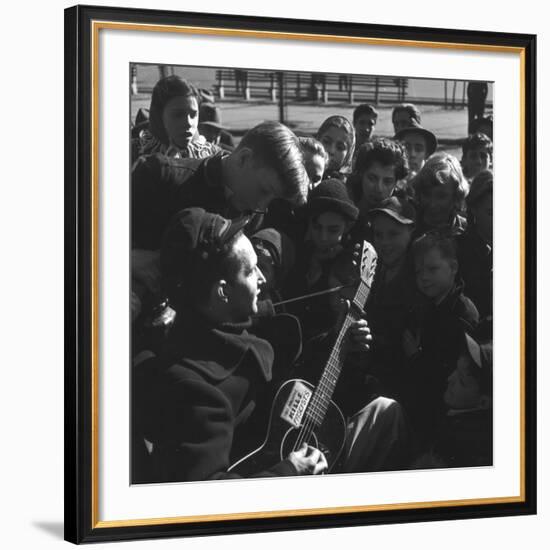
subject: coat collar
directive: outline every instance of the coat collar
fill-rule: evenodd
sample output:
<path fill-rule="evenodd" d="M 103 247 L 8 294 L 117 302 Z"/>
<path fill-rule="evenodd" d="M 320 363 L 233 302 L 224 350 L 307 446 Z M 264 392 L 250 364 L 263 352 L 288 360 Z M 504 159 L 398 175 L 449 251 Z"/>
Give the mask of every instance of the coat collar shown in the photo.
<path fill-rule="evenodd" d="M 176 362 L 190 367 L 214 381 L 221 381 L 227 378 L 246 360 L 255 368 L 259 370 L 263 378 L 267 381 L 271 381 L 274 356 L 273 348 L 268 342 L 249 333 L 247 329 L 251 327 L 251 322 L 213 326 L 198 315 L 194 313 L 176 324 L 170 338 L 167 351 L 172 363 Z"/>

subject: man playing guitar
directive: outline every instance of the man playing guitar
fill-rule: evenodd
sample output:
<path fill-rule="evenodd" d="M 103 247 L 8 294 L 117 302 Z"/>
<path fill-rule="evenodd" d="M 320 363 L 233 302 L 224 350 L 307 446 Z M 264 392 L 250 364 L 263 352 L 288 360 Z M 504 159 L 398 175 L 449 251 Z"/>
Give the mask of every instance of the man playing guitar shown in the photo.
<path fill-rule="evenodd" d="M 246 218 L 233 222 L 199 208 L 191 208 L 179 212 L 170 223 L 161 247 L 161 266 L 167 291 L 178 313 L 176 324 L 161 355 L 148 364 L 135 367 L 133 385 L 134 432 L 147 446 L 149 456 L 147 471 L 133 472 L 134 482 L 191 481 L 243 477 L 230 466 L 252 449 L 258 440 L 261 402 L 273 376 L 273 365 L 277 350 L 266 340 L 250 334 L 251 318 L 257 311 L 258 294 L 265 280 L 257 265 L 257 258 L 250 242 L 243 232 Z M 260 470 L 245 473 L 246 477 L 286 476 L 325 473 L 328 467 L 326 456 L 309 441 L 303 441 L 297 447 Z M 295 344 L 295 357 L 299 354 L 300 340 L 292 334 L 300 329 L 290 316 L 273 330 L 285 344 L 286 351 Z M 358 345 L 368 350 L 370 335 L 366 321 L 361 319 L 352 323 L 349 330 Z M 350 425 L 351 441 L 361 440 L 360 432 L 371 426 L 380 409 L 379 403 L 370 418 L 363 417 Z"/>

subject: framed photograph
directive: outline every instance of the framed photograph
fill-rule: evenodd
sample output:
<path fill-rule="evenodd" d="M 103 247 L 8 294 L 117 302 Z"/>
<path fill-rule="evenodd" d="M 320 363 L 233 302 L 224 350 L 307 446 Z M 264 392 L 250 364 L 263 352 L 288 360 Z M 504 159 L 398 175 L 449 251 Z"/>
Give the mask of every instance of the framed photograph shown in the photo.
<path fill-rule="evenodd" d="M 527 35 L 83 6 L 65 10 L 65 539 L 74 543 L 287 530 L 529 514 L 536 514 L 536 129 L 535 36 Z"/>

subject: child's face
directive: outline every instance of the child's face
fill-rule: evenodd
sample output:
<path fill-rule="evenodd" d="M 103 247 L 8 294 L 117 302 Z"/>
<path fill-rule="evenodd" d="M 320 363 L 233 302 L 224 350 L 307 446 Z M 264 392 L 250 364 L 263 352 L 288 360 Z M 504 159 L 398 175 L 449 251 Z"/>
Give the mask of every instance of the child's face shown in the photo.
<path fill-rule="evenodd" d="M 392 194 L 396 185 L 395 165 L 382 165 L 378 162 L 374 162 L 363 173 L 361 177 L 362 192 L 370 208 L 375 207 Z"/>
<path fill-rule="evenodd" d="M 476 368 L 469 356 L 462 354 L 459 358 L 455 369 L 448 378 L 447 388 L 444 395 L 444 401 L 449 408 L 460 410 L 476 408 L 480 406 L 483 398 L 479 383 L 471 373 L 471 368 Z"/>
<path fill-rule="evenodd" d="M 412 225 L 401 224 L 386 214 L 377 214 L 373 220 L 373 243 L 381 263 L 388 267 L 396 266 L 404 258 L 411 240 L 412 232 Z"/>
<path fill-rule="evenodd" d="M 453 286 L 457 269 L 456 261 L 449 260 L 442 257 L 440 252 L 437 248 L 433 248 L 424 253 L 418 254 L 415 258 L 415 262 L 416 280 L 419 291 L 433 301 L 437 302 L 444 297 Z"/>
<path fill-rule="evenodd" d="M 310 221 L 310 233 L 313 245 L 317 256 L 323 259 L 329 259 L 335 257 L 340 249 L 339 245 L 347 228 L 347 222 L 343 216 L 334 212 L 325 212 Z"/>
<path fill-rule="evenodd" d="M 168 101 L 164 108 L 162 115 L 162 121 L 167 135 L 171 143 L 181 148 L 187 147 L 194 137 L 197 131 L 199 116 L 197 98 L 190 96 L 177 96 Z"/>
<path fill-rule="evenodd" d="M 493 238 L 493 193 L 487 193 L 471 208 L 475 219 L 475 226 L 478 233 L 488 244 L 492 244 Z"/>
<path fill-rule="evenodd" d="M 425 223 L 432 226 L 440 226 L 448 223 L 455 208 L 455 190 L 453 182 L 449 181 L 444 184 L 428 185 L 423 188 L 419 195 L 419 202 Z"/>
<path fill-rule="evenodd" d="M 319 139 L 323 145 L 329 157 L 328 168 L 330 170 L 339 170 L 342 166 L 347 155 L 349 149 L 346 131 L 342 128 L 333 127 L 329 127 Z"/>
<path fill-rule="evenodd" d="M 463 170 L 466 176 L 470 178 L 474 177 L 483 170 L 490 168 L 491 162 L 490 152 L 484 147 L 476 147 L 467 151 L 462 160 Z"/>
<path fill-rule="evenodd" d="M 304 158 L 305 167 L 310 181 L 310 190 L 314 189 L 322 181 L 325 168 L 325 158 L 318 154 L 305 153 Z"/>
<path fill-rule="evenodd" d="M 376 119 L 373 115 L 365 113 L 359 117 L 356 121 L 354 125 L 356 136 L 357 145 L 364 143 L 370 139 L 372 135 L 375 128 L 376 123 Z"/>
<path fill-rule="evenodd" d="M 419 133 L 413 132 L 408 132 L 403 138 L 409 158 L 409 165 L 412 171 L 418 172 L 421 169 L 425 162 L 427 153 L 427 146 L 425 137 Z"/>

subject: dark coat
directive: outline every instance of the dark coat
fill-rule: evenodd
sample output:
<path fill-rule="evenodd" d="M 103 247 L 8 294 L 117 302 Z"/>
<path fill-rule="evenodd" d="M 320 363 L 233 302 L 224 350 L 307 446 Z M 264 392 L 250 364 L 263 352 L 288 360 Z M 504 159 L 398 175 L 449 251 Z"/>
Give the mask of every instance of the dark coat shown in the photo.
<path fill-rule="evenodd" d="M 161 239 L 171 217 L 181 209 L 192 207 L 200 207 L 210 212 L 222 215 L 227 218 L 236 218 L 243 214 L 230 205 L 222 179 L 222 160 L 228 153 L 222 152 L 204 159 L 185 159 L 169 158 L 161 154 L 156 154 L 140 157 L 135 164 L 132 171 L 132 239 L 134 248 L 156 249 L 160 248 Z M 261 215 L 257 215 L 248 228 L 252 232 L 261 224 Z"/>
<path fill-rule="evenodd" d="M 463 284 L 456 284 L 443 301 L 437 305 L 431 302 L 425 301 L 414 308 L 407 324 L 410 331 L 414 334 L 420 334 L 420 350 L 408 362 L 404 383 L 406 390 L 402 396 L 403 404 L 409 413 L 411 421 L 417 433 L 421 446 L 433 440 L 435 428 L 445 409 L 443 399 L 448 377 L 455 367 L 461 349 L 464 330 L 472 334 L 479 324 L 479 314 L 473 302 L 463 294 Z"/>
<path fill-rule="evenodd" d="M 493 261 L 492 248 L 485 243 L 479 236 L 474 228 L 468 230 L 457 238 L 457 247 L 459 267 L 459 275 L 465 283 L 464 293 L 474 302 L 482 319 L 492 315 L 493 309 L 492 279 L 493 275 Z"/>
<path fill-rule="evenodd" d="M 402 347 L 402 336 L 413 309 L 422 301 L 417 290 L 413 263 L 410 257 L 391 281 L 385 283 L 383 266 L 379 263 L 366 307 L 367 317 L 373 338 L 371 365 L 371 374 L 380 381 L 383 395 L 400 400 L 402 391 L 403 375 L 407 365 L 406 357 Z"/>
<path fill-rule="evenodd" d="M 210 326 L 195 316 L 179 322 L 174 328 L 165 350 L 151 370 L 134 385 L 134 398 L 137 410 L 134 420 L 141 426 L 141 433 L 152 445 L 150 481 L 157 482 L 202 480 L 240 477 L 227 471 L 231 464 L 258 446 L 267 424 L 265 416 L 257 413 L 258 404 L 264 402 L 268 385 L 272 378 L 273 348 L 267 341 L 250 334 L 244 325 Z M 289 460 L 284 460 L 258 476 L 296 475 L 296 470 Z"/>
<path fill-rule="evenodd" d="M 492 408 L 467 411 L 455 411 L 447 414 L 439 427 L 433 451 L 443 462 L 446 467 L 461 467 L 488 466 L 493 464 L 493 447 Z"/>

